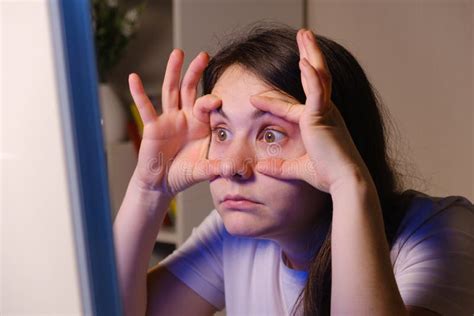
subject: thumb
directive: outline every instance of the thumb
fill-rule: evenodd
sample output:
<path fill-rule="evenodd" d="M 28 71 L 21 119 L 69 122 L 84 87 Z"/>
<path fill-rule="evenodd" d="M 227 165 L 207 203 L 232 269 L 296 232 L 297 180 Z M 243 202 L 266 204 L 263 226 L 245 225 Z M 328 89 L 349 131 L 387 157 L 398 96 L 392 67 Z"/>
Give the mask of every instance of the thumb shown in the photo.
<path fill-rule="evenodd" d="M 195 163 L 193 170 L 193 178 L 195 182 L 207 181 L 219 175 L 220 173 L 221 166 L 221 162 L 219 160 L 215 160 L 201 159 Z"/>
<path fill-rule="evenodd" d="M 221 106 L 222 102 L 220 98 L 216 96 L 211 94 L 207 94 L 197 99 L 194 105 L 193 110 L 193 115 L 200 121 L 204 123 L 209 123 L 209 112 L 216 109 Z"/>

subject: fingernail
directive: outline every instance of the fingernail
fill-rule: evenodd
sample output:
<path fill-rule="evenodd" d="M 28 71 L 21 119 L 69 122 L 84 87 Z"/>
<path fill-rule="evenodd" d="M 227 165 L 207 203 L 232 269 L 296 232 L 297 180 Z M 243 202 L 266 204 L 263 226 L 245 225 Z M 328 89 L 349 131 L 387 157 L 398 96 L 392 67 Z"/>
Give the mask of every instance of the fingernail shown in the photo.
<path fill-rule="evenodd" d="M 184 52 L 179 48 L 174 48 L 171 54 L 175 55 L 184 54 Z"/>

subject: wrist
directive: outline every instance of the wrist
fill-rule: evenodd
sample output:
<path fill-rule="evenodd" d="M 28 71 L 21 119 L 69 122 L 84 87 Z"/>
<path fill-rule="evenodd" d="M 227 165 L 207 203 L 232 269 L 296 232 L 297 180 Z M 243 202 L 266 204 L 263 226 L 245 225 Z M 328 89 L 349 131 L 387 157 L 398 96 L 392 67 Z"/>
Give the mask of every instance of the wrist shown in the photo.
<path fill-rule="evenodd" d="M 346 173 L 344 177 L 342 177 L 337 181 L 333 183 L 330 187 L 329 192 L 331 196 L 336 197 L 346 195 L 349 193 L 356 193 L 359 195 L 374 194 L 372 193 L 378 194 L 374 183 L 368 171 L 366 172 L 356 169 L 352 169 Z"/>
<path fill-rule="evenodd" d="M 164 212 L 167 210 L 170 203 L 174 196 L 167 194 L 164 192 L 150 188 L 138 178 L 133 174 L 131 178 L 125 195 L 124 202 L 131 203 L 137 206 L 141 209 L 145 209 L 148 214 L 152 214 Z"/>
<path fill-rule="evenodd" d="M 173 199 L 175 196 L 166 190 L 166 185 L 159 185 L 161 186 L 150 184 L 150 181 L 146 181 L 141 177 L 138 169 L 135 169 L 130 179 L 129 186 L 133 186 L 136 190 L 140 192 L 140 195 L 144 195 L 144 197 L 148 197 L 153 199 L 157 198 L 166 199 Z M 164 178 L 161 182 L 166 181 Z"/>
<path fill-rule="evenodd" d="M 368 179 L 363 177 L 358 176 L 350 178 L 350 177 L 334 186 L 331 195 L 333 206 L 333 210 L 335 215 L 334 220 L 338 214 L 344 214 L 343 217 L 347 216 L 351 213 L 370 213 L 372 218 L 378 218 L 379 225 L 383 225 L 383 220 L 377 216 L 379 215 L 374 216 L 374 214 L 381 214 L 381 209 L 378 194 L 375 186 L 371 178 Z"/>

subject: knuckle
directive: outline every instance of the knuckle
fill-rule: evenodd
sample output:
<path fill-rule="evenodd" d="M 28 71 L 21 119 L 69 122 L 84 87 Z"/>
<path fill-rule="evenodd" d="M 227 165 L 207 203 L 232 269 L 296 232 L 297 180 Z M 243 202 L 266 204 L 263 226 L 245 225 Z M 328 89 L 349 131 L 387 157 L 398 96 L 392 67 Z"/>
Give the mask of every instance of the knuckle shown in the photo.
<path fill-rule="evenodd" d="M 175 85 L 169 82 L 167 82 L 163 84 L 162 88 L 164 92 L 173 93 L 178 91 L 178 87 Z"/>
<path fill-rule="evenodd" d="M 190 90 L 192 87 L 192 83 L 189 79 L 185 79 L 185 81 L 184 79 L 181 85 L 181 90 Z"/>

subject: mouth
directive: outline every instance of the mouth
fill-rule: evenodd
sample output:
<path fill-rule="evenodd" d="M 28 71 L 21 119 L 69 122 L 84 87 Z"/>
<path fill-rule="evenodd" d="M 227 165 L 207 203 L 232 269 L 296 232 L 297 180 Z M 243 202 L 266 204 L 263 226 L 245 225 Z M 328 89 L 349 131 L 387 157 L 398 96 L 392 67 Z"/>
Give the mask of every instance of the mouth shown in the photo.
<path fill-rule="evenodd" d="M 253 208 L 258 205 L 263 203 L 261 203 L 251 198 L 245 196 L 239 195 L 226 195 L 222 201 L 219 203 L 224 207 L 230 209 L 243 210 L 247 210 Z"/>

